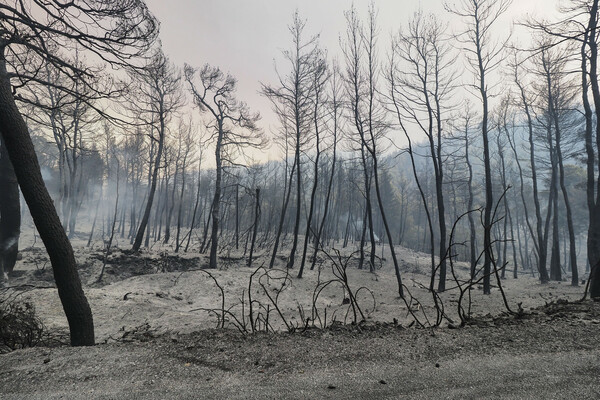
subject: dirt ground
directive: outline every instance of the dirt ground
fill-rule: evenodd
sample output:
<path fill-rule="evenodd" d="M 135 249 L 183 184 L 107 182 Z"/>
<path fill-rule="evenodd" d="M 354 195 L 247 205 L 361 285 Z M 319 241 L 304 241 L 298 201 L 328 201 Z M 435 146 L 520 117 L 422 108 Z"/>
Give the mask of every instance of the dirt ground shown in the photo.
<path fill-rule="evenodd" d="M 570 286 L 567 281 L 541 285 L 529 274 L 502 280 L 511 310 L 524 309 L 525 315 L 519 318 L 507 315 L 497 286 L 488 297 L 476 286 L 471 293 L 474 322 L 458 330 L 457 289 L 449 290 L 441 296 L 448 317 L 437 330 L 418 328 L 398 292 L 395 276 L 389 264 L 373 273 L 348 266 L 348 280 L 351 291 L 358 291 L 357 300 L 368 321 L 358 326 L 340 324 L 352 321 L 347 291 L 336 281 L 322 290 L 314 306 L 321 317 L 328 315 L 327 329 L 305 328 L 302 320 L 311 313 L 316 286 L 336 277 L 326 261 L 299 280 L 294 269 L 282 287 L 286 271 L 256 272 L 250 292 L 261 305 L 269 304 L 267 293 L 278 297 L 277 303 L 288 325 L 297 326 L 296 333 L 285 333 L 285 322 L 271 308 L 270 325 L 281 333 L 241 335 L 231 323 L 227 329 L 216 329 L 219 313 L 206 310 L 221 308 L 221 292 L 210 275 L 199 270 L 207 260 L 200 254 L 175 255 L 170 249 L 156 249 L 134 256 L 117 250 L 110 255 L 102 283 L 96 282 L 102 266 L 102 252 L 75 242 L 76 253 L 85 290 L 93 310 L 98 345 L 90 348 L 42 347 L 19 350 L 0 355 L 0 397 L 4 399 L 221 398 L 418 398 L 600 398 L 600 303 L 573 303 L 582 296 L 583 289 Z M 51 333 L 66 332 L 66 323 L 44 252 L 38 247 L 25 249 L 9 285 L 30 285 L 15 290 L 19 298 L 30 301 Z M 399 254 L 405 285 L 419 302 L 409 306 L 421 321 L 436 319 L 432 300 L 423 286 L 428 284 L 428 256 L 402 248 Z M 226 307 L 233 315 L 242 316 L 241 297 L 247 302 L 249 280 L 255 269 L 246 267 L 240 254 L 221 258 L 221 269 L 210 272 L 223 289 Z M 256 268 L 266 262 L 266 254 L 255 260 Z M 457 275 L 468 273 L 465 265 L 457 265 Z"/>
<path fill-rule="evenodd" d="M 600 352 L 597 345 L 600 339 L 600 304 L 587 302 L 582 304 L 564 304 L 547 306 L 522 319 L 509 318 L 485 319 L 461 329 L 438 329 L 433 332 L 420 329 L 404 329 L 389 325 L 373 324 L 361 328 L 340 326 L 326 330 L 310 330 L 303 333 L 260 334 L 245 336 L 230 330 L 206 330 L 187 335 L 165 335 L 155 338 L 142 335 L 129 342 L 118 342 L 86 348 L 32 348 L 1 355 L 0 388 L 3 399 L 194 399 L 362 398 L 459 399 L 473 398 L 596 399 L 600 396 Z"/>

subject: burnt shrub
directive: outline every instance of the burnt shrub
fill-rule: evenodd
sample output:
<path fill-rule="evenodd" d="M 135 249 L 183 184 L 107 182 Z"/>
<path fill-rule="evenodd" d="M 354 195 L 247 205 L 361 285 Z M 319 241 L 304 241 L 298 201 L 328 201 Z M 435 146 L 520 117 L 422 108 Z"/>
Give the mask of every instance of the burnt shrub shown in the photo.
<path fill-rule="evenodd" d="M 36 314 L 35 308 L 30 302 L 11 299 L 3 302 L 0 298 L 0 353 L 3 353 L 18 349 L 35 346 L 42 343 L 46 334 L 46 329 L 42 322 Z"/>

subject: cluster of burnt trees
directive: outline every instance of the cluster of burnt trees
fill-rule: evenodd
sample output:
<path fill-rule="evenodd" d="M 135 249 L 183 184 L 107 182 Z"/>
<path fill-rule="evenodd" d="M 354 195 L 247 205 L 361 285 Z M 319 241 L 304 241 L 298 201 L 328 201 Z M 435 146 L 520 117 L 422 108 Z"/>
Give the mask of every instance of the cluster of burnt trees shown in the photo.
<path fill-rule="evenodd" d="M 136 250 L 161 244 L 171 246 L 175 252 L 196 251 L 209 254 L 209 268 L 217 268 L 219 254 L 234 252 L 250 265 L 261 254 L 271 267 L 282 252 L 289 268 L 298 267 L 298 277 L 316 266 L 319 250 L 351 246 L 359 250 L 359 268 L 376 268 L 382 261 L 384 247 L 395 269 L 400 297 L 404 294 L 396 246 L 402 245 L 431 253 L 431 290 L 445 291 L 447 257 L 461 257 L 470 263 L 472 276 L 483 276 L 484 293 L 489 293 L 492 268 L 511 269 L 516 278 L 520 266 L 543 281 L 562 279 L 563 270 L 570 270 L 573 286 L 579 283 L 578 270 L 590 269 L 591 297 L 600 297 L 600 274 L 594 273 L 600 258 L 600 168 L 596 159 L 600 151 L 600 90 L 597 77 L 598 1 L 571 0 L 563 9 L 564 20 L 549 24 L 532 20 L 522 23 L 533 33 L 531 49 L 519 48 L 497 34 L 496 25 L 510 5 L 508 0 L 465 0 L 447 3 L 447 11 L 464 22 L 459 32 L 451 31 L 441 18 L 418 11 L 390 41 L 379 33 L 374 6 L 361 19 L 354 7 L 345 13 L 347 29 L 341 34 L 339 56 L 333 59 L 305 29 L 305 22 L 296 12 L 289 27 L 292 43 L 277 66 L 278 80 L 260 84 L 279 121 L 279 130 L 269 139 L 285 153 L 282 161 L 258 162 L 251 159 L 269 144 L 259 125 L 260 116 L 236 97 L 236 79 L 211 65 L 177 67 L 160 51 L 158 24 L 142 0 L 66 2 L 58 1 L 11 1 L 0 6 L 0 111 L 1 155 L 0 232 L 2 269 L 10 271 L 15 263 L 20 219 L 17 182 L 49 255 L 70 326 L 73 345 L 94 343 L 92 315 L 80 285 L 69 237 L 84 236 L 90 246 L 101 238 L 107 248 L 115 244 Z M 449 249 L 447 228 L 465 212 L 474 210 L 460 222 L 457 235 L 464 239 L 464 252 Z M 578 258 L 585 241 L 588 255 Z"/>

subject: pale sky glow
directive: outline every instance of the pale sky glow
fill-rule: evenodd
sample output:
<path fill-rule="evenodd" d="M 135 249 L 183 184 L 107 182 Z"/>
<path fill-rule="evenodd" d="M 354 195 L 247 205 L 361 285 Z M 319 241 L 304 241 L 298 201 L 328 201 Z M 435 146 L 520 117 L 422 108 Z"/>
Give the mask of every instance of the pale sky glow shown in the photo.
<path fill-rule="evenodd" d="M 195 66 L 201 66 L 206 63 L 217 66 L 235 76 L 239 80 L 238 93 L 239 99 L 246 101 L 253 110 L 260 111 L 263 117 L 261 124 L 267 133 L 275 130 L 277 121 L 270 110 L 270 102 L 259 94 L 260 82 L 272 83 L 276 81 L 273 59 L 278 59 L 278 66 L 282 72 L 286 72 L 285 66 L 279 62 L 281 51 L 290 47 L 291 41 L 287 27 L 295 10 L 299 10 L 301 17 L 307 20 L 306 35 L 319 34 L 322 47 L 327 49 L 330 56 L 337 56 L 339 52 L 339 36 L 345 32 L 344 11 L 349 9 L 353 3 L 361 16 L 365 16 L 371 0 L 306 0 L 302 1 L 282 0 L 147 0 L 148 7 L 161 22 L 161 38 L 165 53 L 179 67 L 186 63 Z M 420 8 L 425 12 L 432 12 L 450 23 L 451 29 L 460 29 L 460 21 L 445 11 L 441 0 L 375 0 L 375 5 L 379 12 L 380 42 L 380 57 L 384 58 L 387 52 L 390 34 L 405 25 L 414 12 Z M 559 0 L 514 0 L 506 17 L 498 27 L 500 36 L 510 30 L 510 21 L 530 14 L 538 17 L 553 18 Z M 525 46 L 529 40 L 529 36 L 517 27 L 513 39 Z M 278 149 L 270 149 L 268 158 L 279 158 Z"/>

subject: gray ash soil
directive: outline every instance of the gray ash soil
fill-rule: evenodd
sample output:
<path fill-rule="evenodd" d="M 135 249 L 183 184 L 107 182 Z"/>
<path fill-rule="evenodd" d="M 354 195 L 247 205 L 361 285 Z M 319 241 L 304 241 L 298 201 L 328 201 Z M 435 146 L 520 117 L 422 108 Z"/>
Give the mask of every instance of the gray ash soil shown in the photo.
<path fill-rule="evenodd" d="M 156 337 L 150 328 L 131 331 L 121 341 L 84 348 L 33 348 L 0 355 L 0 398 L 5 399 L 237 399 L 353 398 L 462 399 L 469 398 L 600 399 L 600 304 L 587 301 L 580 303 L 556 302 L 537 308 L 520 318 L 509 316 L 481 316 L 463 328 L 453 329 L 447 327 L 431 330 L 399 327 L 387 324 L 352 326 L 335 325 L 327 330 L 311 330 L 293 333 L 242 335 L 232 330 L 205 330 L 186 335 L 164 334 Z"/>

